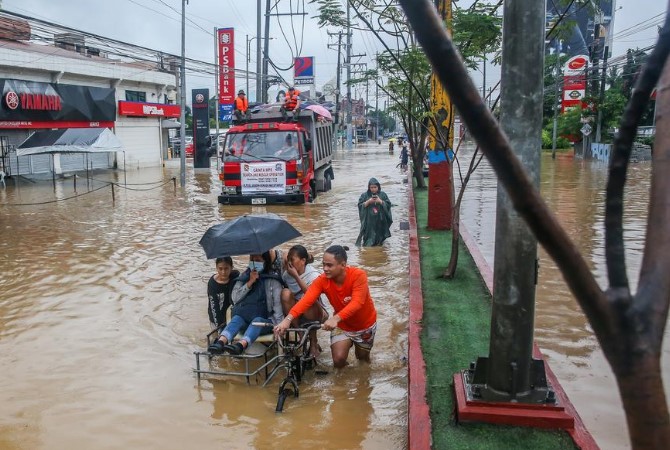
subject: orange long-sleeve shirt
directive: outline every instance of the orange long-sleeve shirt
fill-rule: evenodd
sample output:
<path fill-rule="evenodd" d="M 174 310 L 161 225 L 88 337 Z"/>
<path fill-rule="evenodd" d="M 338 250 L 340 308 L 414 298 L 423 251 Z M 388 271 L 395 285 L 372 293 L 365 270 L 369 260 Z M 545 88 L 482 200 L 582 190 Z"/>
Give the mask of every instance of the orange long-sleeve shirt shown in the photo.
<path fill-rule="evenodd" d="M 343 285 L 338 285 L 323 274 L 314 280 L 303 297 L 290 311 L 291 316 L 297 318 L 306 312 L 318 299 L 322 292 L 326 295 L 336 314 L 342 319 L 337 326 L 345 331 L 357 331 L 364 330 L 372 326 L 376 321 L 377 314 L 370 293 L 366 273 L 361 269 L 347 266 Z M 348 296 L 351 300 L 344 301 Z"/>

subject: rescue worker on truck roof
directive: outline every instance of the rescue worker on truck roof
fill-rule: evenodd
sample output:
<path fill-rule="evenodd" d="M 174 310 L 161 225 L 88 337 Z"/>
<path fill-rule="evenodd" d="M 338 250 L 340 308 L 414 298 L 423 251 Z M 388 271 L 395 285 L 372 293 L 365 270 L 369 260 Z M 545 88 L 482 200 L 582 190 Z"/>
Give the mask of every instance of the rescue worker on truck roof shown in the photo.
<path fill-rule="evenodd" d="M 293 121 L 296 122 L 299 114 L 300 100 L 299 94 L 301 93 L 292 86 L 290 86 L 286 94 L 283 105 L 280 109 L 280 111 L 283 117 L 284 121 L 288 121 L 288 111 L 293 111 Z"/>
<path fill-rule="evenodd" d="M 244 122 L 248 121 L 250 117 L 248 111 L 248 100 L 246 97 L 244 90 L 239 90 L 238 94 L 234 101 L 234 112 L 237 122 Z"/>

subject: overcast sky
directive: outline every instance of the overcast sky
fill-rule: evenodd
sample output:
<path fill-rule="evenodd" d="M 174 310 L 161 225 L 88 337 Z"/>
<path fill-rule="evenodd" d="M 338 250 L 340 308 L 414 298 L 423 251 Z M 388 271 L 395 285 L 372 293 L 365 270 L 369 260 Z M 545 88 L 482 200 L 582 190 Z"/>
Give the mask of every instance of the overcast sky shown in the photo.
<path fill-rule="evenodd" d="M 181 51 L 181 0 L 1 0 L 3 9 L 64 25 L 103 36 L 179 55 Z M 210 62 L 214 62 L 214 42 L 213 31 L 215 27 L 234 27 L 236 32 L 236 67 L 245 69 L 246 36 L 256 37 L 257 0 L 191 0 L 187 6 L 186 53 L 188 57 Z M 315 16 L 315 6 L 309 4 L 309 0 L 280 0 L 277 9 L 282 13 L 306 8 L 307 16 L 298 16 L 293 17 L 294 36 L 289 16 L 280 18 L 286 38 L 282 34 L 276 17 L 272 17 L 271 26 L 270 56 L 279 67 L 290 66 L 293 56 L 315 56 L 317 84 L 318 88 L 336 75 L 337 51 L 328 49 L 328 43 L 337 42 L 329 37 L 325 28 L 319 29 Z M 665 0 L 617 0 L 615 20 L 613 57 L 625 53 L 626 49 L 651 45 L 655 41 L 656 27 L 642 29 L 646 24 L 635 26 L 665 11 Z M 368 55 L 354 60 L 371 63 L 372 55 L 383 48 L 371 33 L 356 33 L 353 39 L 353 53 Z M 209 88 L 213 94 L 214 80 L 203 75 L 189 75 L 186 89 Z M 256 70 L 255 40 L 251 43 L 250 70 Z M 487 85 L 494 83 L 497 71 L 492 68 L 487 76 Z M 476 84 L 482 84 L 481 72 L 472 74 Z M 241 89 L 247 85 L 243 77 L 236 81 Z M 250 80 L 250 89 L 254 100 L 255 80 Z M 291 82 L 293 72 L 284 72 L 283 76 Z M 365 95 L 360 89 L 358 96 Z M 263 9 L 266 2 L 261 0 Z"/>

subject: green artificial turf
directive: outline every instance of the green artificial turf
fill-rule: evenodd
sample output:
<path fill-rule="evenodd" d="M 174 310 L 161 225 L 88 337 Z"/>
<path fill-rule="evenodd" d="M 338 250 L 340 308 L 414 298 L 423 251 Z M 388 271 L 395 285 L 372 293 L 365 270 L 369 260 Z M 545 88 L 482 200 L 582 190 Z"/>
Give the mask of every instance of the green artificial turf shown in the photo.
<path fill-rule="evenodd" d="M 477 271 L 475 264 L 465 247 L 461 244 L 456 275 L 454 280 L 446 280 L 440 277 L 449 260 L 451 245 L 451 232 L 427 230 L 427 190 L 414 190 L 420 251 L 424 302 L 423 328 L 421 342 L 426 364 L 427 380 L 427 393 L 432 424 L 433 449 L 575 449 L 576 447 L 567 432 L 477 423 L 454 423 L 454 413 L 453 374 L 468 367 L 478 356 L 488 356 L 490 330 L 491 298 Z"/>

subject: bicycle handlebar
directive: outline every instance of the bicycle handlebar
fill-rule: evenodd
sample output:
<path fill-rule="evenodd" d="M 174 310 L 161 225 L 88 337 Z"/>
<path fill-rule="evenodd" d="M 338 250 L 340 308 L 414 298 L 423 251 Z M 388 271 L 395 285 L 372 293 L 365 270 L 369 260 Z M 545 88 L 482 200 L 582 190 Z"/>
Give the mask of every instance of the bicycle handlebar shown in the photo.
<path fill-rule="evenodd" d="M 285 330 L 285 335 L 289 332 L 297 332 L 304 333 L 299 341 L 294 344 L 296 348 L 302 347 L 306 342 L 308 338 L 310 331 L 323 328 L 321 322 L 317 321 L 306 322 L 302 327 L 294 328 L 289 328 Z M 270 323 L 260 322 L 252 322 L 251 325 L 263 327 L 274 327 L 274 325 Z M 286 347 L 285 346 L 280 339 L 279 342 L 282 347 Z"/>

